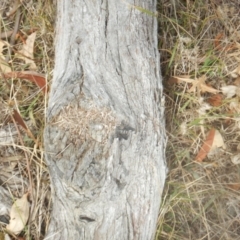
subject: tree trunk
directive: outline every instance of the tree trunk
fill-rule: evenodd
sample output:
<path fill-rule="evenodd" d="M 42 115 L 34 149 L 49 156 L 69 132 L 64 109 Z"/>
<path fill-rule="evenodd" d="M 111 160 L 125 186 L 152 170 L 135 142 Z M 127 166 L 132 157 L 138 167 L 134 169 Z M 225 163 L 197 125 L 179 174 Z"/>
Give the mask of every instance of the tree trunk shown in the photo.
<path fill-rule="evenodd" d="M 164 106 L 157 39 L 156 0 L 144 0 L 130 1 L 92 0 L 87 1 L 75 0 L 59 0 L 57 12 L 56 50 L 54 76 L 51 89 L 47 114 L 47 121 L 44 136 L 45 140 L 46 160 L 50 171 L 52 186 L 53 207 L 49 229 L 46 239 L 69 239 L 73 240 L 82 239 L 116 240 L 135 239 L 154 239 L 160 202 L 166 174 L 165 159 L 165 143 Z"/>

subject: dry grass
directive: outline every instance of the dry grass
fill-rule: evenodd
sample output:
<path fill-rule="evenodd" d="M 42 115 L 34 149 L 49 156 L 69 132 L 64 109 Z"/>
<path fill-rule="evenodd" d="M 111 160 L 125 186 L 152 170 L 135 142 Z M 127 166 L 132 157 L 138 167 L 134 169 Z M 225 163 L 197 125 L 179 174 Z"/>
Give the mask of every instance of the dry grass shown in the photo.
<path fill-rule="evenodd" d="M 232 163 L 231 156 L 238 154 L 240 148 L 239 143 L 239 96 L 227 97 L 221 93 L 222 99 L 219 106 L 210 106 L 209 101 L 212 97 L 211 93 L 189 92 L 191 85 L 187 83 L 176 84 L 169 84 L 171 76 L 188 75 L 193 79 L 206 75 L 208 83 L 213 87 L 220 90 L 222 86 L 238 85 L 240 56 L 239 1 L 235 0 L 224 3 L 220 0 L 194 1 L 167 1 L 159 0 L 159 44 L 166 99 L 166 111 L 168 138 L 167 157 L 169 172 L 163 197 L 156 239 L 238 239 L 240 234 L 240 198 L 238 192 L 240 188 L 239 175 L 240 170 L 238 165 Z M 42 239 L 47 229 L 49 222 L 51 199 L 50 201 L 49 175 L 44 161 L 42 139 L 46 98 L 33 83 L 18 79 L 4 80 L 0 84 L 0 172 L 0 185 L 7 189 L 12 199 L 20 197 L 26 192 L 30 192 L 31 208 L 31 218 L 27 228 L 24 233 L 27 239 Z M 13 52 L 17 51 L 32 30 L 37 31 L 34 50 L 35 62 L 38 68 L 38 72 L 46 74 L 48 80 L 51 79 L 51 72 L 53 68 L 54 7 L 50 1 L 38 1 L 24 1 L 21 7 L 22 17 L 19 28 L 22 34 L 15 42 Z M 214 127 L 219 130 L 224 139 L 226 149 L 220 149 L 200 163 L 194 161 L 208 130 Z M 12 121 L 11 114 L 16 108 L 21 114 L 34 136 L 34 140 L 26 134 L 24 130 Z M 1 34 L 13 29 L 15 14 L 11 17 L 6 17 L 4 13 L 10 9 L 7 4 L 3 10 L 3 17 L 1 21 Z M 12 70 L 24 71 L 28 67 L 25 63 L 16 59 L 11 55 Z M 5 48 L 4 54 L 9 54 Z"/>
<path fill-rule="evenodd" d="M 239 46 L 240 34 L 239 1 L 220 1 L 216 0 L 206 1 L 163 1 L 159 1 L 159 46 L 161 53 L 161 62 L 163 74 L 166 100 L 166 112 L 168 137 L 167 158 L 169 170 L 159 220 L 159 226 L 156 239 L 217 239 L 240 239 L 240 202 L 239 191 L 240 187 L 239 176 L 240 169 L 238 164 L 234 164 L 231 160 L 231 156 L 236 156 L 239 152 L 239 98 L 237 93 L 229 98 L 221 91 L 221 87 L 232 85 L 238 88 L 239 74 L 237 69 L 240 64 L 240 50 Z M 200 162 L 193 161 L 199 151 L 208 131 L 213 128 L 220 131 L 227 149 L 218 148 L 214 154 L 210 155 Z M 171 76 L 181 76 L 186 74 L 194 80 L 206 74 L 208 84 L 220 91 L 219 95 L 221 100 L 214 106 L 217 101 L 215 95 L 210 93 L 190 92 L 191 84 L 171 82 Z"/>
<path fill-rule="evenodd" d="M 121 123 L 117 123 L 116 118 L 111 110 L 106 108 L 98 108 L 93 102 L 87 104 L 89 105 L 84 107 L 77 103 L 73 103 L 69 106 L 64 107 L 54 121 L 53 125 L 57 125 L 61 129 L 63 129 L 70 132 L 73 139 L 70 140 L 74 142 L 77 140 L 87 140 L 92 139 L 105 145 L 110 133 L 116 128 L 116 125 Z M 75 137 L 73 136 L 78 136 L 78 139 L 74 139 Z M 86 104 L 81 103 L 85 106 Z"/>
<path fill-rule="evenodd" d="M 49 223 L 51 202 L 50 193 L 50 183 L 48 171 L 44 161 L 43 146 L 43 141 L 42 137 L 45 119 L 45 115 L 46 97 L 34 83 L 16 78 L 9 79 L 5 79 L 1 71 L 0 92 L 0 169 L 1 173 L 0 178 L 0 185 L 7 189 L 12 200 L 21 197 L 24 193 L 29 192 L 29 199 L 31 203 L 31 212 L 28 224 L 24 231 L 25 239 L 43 239 Z M 16 58 L 16 54 L 24 43 L 26 39 L 32 32 L 36 31 L 37 35 L 34 44 L 34 61 L 37 66 L 37 72 L 45 74 L 48 81 L 51 79 L 51 72 L 53 68 L 53 62 L 54 50 L 53 46 L 54 28 L 54 20 L 55 16 L 54 7 L 51 1 L 22 1 L 19 11 L 21 15 L 18 34 L 15 37 L 15 41 L 12 47 L 3 49 L 3 57 L 7 58 L 13 71 L 26 71 L 30 67 L 23 61 Z M 17 14 L 13 13 L 11 16 L 7 16 L 16 1 L 3 1 L 0 3 L 1 13 L 0 33 L 3 40 L 9 43 L 11 42 L 11 37 L 5 39 L 4 35 L 13 30 L 16 20 Z M 27 126 L 32 133 L 34 137 L 29 136 L 24 129 L 16 123 L 12 114 L 15 109 L 20 113 Z M 5 225 L 3 219 L 1 219 L 0 230 L 4 230 Z M 11 48 L 11 55 L 8 53 Z"/>

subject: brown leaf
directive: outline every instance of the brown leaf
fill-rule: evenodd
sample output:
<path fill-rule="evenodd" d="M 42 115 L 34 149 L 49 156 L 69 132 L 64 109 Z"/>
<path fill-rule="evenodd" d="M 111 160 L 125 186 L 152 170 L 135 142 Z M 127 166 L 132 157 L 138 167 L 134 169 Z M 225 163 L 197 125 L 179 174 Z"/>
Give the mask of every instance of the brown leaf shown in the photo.
<path fill-rule="evenodd" d="M 221 33 L 217 34 L 217 35 L 214 40 L 214 44 L 216 50 L 217 48 L 219 50 L 220 49 L 220 45 L 222 41 L 220 40 L 224 37 L 224 33 Z"/>
<path fill-rule="evenodd" d="M 178 79 L 174 77 L 170 77 L 167 82 L 169 84 L 174 84 L 179 83 Z"/>
<path fill-rule="evenodd" d="M 17 123 L 21 126 L 26 130 L 28 129 L 20 114 L 19 114 L 17 110 L 14 109 L 13 111 L 13 115 L 12 116 L 16 122 Z"/>
<path fill-rule="evenodd" d="M 240 77 L 237 77 L 233 83 L 235 86 L 240 87 Z"/>
<path fill-rule="evenodd" d="M 198 154 L 195 159 L 195 161 L 200 162 L 202 162 L 205 158 L 209 152 L 212 146 L 215 134 L 215 130 L 214 128 L 210 130 L 205 141 L 204 142 Z"/>
<path fill-rule="evenodd" d="M 240 183 L 236 183 L 234 184 L 228 184 L 227 186 L 232 189 L 237 191 L 240 190 Z"/>
<path fill-rule="evenodd" d="M 4 77 L 9 78 L 16 78 L 25 79 L 30 81 L 34 83 L 40 88 L 41 88 L 44 93 L 48 92 L 47 91 L 47 88 L 46 79 L 44 75 L 36 72 L 34 71 L 24 71 L 20 72 L 12 72 L 6 73 L 5 72 Z"/>
<path fill-rule="evenodd" d="M 23 128 L 26 132 L 29 137 L 36 142 L 36 140 L 34 136 L 30 130 L 26 125 L 20 114 L 19 114 L 17 110 L 14 109 L 13 112 L 12 117 L 14 121 L 18 124 L 23 127 Z"/>
<path fill-rule="evenodd" d="M 207 101 L 209 104 L 216 107 L 221 105 L 222 103 L 222 95 L 220 94 L 214 94 L 216 95 L 212 95 Z"/>

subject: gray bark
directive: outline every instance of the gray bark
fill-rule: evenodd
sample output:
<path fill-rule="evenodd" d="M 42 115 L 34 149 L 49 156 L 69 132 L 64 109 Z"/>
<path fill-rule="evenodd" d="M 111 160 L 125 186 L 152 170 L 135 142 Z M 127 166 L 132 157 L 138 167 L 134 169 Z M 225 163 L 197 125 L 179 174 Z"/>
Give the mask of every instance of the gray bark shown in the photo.
<path fill-rule="evenodd" d="M 123 1 L 95 0 L 88 1 L 74 0 L 58 0 L 57 18 L 55 66 L 49 101 L 46 126 L 44 136 L 45 140 L 46 160 L 50 171 L 52 186 L 53 207 L 49 229 L 46 239 L 114 239 L 118 240 L 131 239 L 154 239 L 160 202 L 166 174 L 165 159 L 165 142 L 164 107 L 157 41 L 157 19 L 150 12 L 146 13 L 145 9 L 154 13 L 156 9 L 156 0 Z"/>

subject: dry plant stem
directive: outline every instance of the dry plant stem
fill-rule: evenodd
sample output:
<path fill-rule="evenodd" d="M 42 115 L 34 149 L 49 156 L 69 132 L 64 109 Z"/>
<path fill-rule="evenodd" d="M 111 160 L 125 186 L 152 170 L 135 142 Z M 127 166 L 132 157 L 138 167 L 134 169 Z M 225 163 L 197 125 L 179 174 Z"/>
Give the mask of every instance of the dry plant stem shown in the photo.
<path fill-rule="evenodd" d="M 29 186 L 29 192 L 32 191 L 32 200 L 30 220 L 30 227 L 27 226 L 24 231 L 25 239 L 43 239 L 48 228 L 52 204 L 51 206 L 49 179 L 49 174 L 44 165 L 43 155 L 39 160 L 39 154 L 44 154 L 41 148 L 41 138 L 42 134 L 41 130 L 44 125 L 44 119 L 42 118 L 44 110 L 44 102 L 42 96 L 35 98 L 37 90 L 33 84 L 26 84 L 26 81 L 16 81 L 18 77 L 4 77 L 4 69 L 0 67 L 0 90 L 1 105 L 0 108 L 1 113 L 10 113 L 14 100 L 18 106 L 23 108 L 26 114 L 30 108 L 31 115 L 38 124 L 34 127 L 40 126 L 39 129 L 34 128 L 34 137 L 36 137 L 35 144 L 31 141 L 25 141 L 25 136 L 29 139 L 24 132 L 21 123 L 17 117 L 13 115 L 7 114 L 10 123 L 9 136 L 18 141 L 18 145 L 14 140 L 10 143 L 4 142 L 5 145 L 0 145 L 0 166 L 1 170 L 0 179 L 5 183 L 4 187 L 15 196 L 27 191 Z M 37 61 L 38 65 L 40 71 L 51 75 L 51 71 L 53 66 L 53 32 L 54 13 L 50 1 L 39 0 L 31 2 L 31 6 L 20 0 L 0 0 L 0 40 L 4 40 L 8 46 L 3 48 L 4 61 L 7 57 L 10 64 L 12 74 L 16 71 L 22 72 L 26 65 L 22 62 L 16 61 L 16 44 L 21 40 L 17 37 L 23 27 L 27 36 L 38 29 L 41 29 L 41 33 L 36 41 L 37 46 L 34 50 L 34 54 L 39 57 Z M 8 167 L 3 167 L 10 162 L 13 163 Z M 7 130 L 8 126 L 4 126 L 3 131 Z M 32 138 L 31 134 L 29 131 L 28 136 Z M 18 8 L 21 11 L 20 18 Z M 7 202 L 11 203 L 11 197 Z M 18 125 L 17 131 L 14 126 Z M 15 132 L 10 132 L 13 128 Z M 31 148 L 33 143 L 34 149 Z M 15 239 L 18 237 L 10 237 Z M 20 136 L 21 142 L 18 136 Z"/>
<path fill-rule="evenodd" d="M 30 166 L 30 164 L 28 156 L 25 150 L 24 152 L 26 159 L 28 173 L 29 181 L 29 186 L 30 184 L 29 188 L 31 192 L 32 194 L 33 192 L 33 187 L 32 183 L 33 183 L 31 175 Z M 18 132 L 18 133 L 20 140 L 22 146 L 24 146 L 24 144 L 21 133 L 20 132 L 17 124 L 14 118 L 12 116 L 12 121 L 13 121 Z"/>
<path fill-rule="evenodd" d="M 21 18 L 21 13 L 20 8 L 18 8 L 16 14 L 14 28 L 12 35 L 11 34 L 10 44 L 8 56 L 6 58 L 7 63 L 11 58 L 11 56 L 13 49 L 12 49 L 15 43 L 15 40 L 17 32 L 18 32 Z"/>
<path fill-rule="evenodd" d="M 0 13 L 0 36 L 2 36 L 2 30 L 1 32 L 2 27 L 2 23 L 3 21 L 2 16 L 3 10 L 1 10 Z"/>
<path fill-rule="evenodd" d="M 31 173 L 30 167 L 30 163 L 28 155 L 26 151 L 24 151 L 25 159 L 26 157 L 27 169 L 29 181 L 29 185 L 30 185 L 28 189 L 28 193 L 30 194 L 29 192 L 29 188 L 32 195 L 33 193 L 33 183 Z M 20 132 L 17 124 L 14 118 L 12 116 L 12 121 L 13 121 L 17 130 L 22 147 L 23 145 L 24 147 L 24 144 L 21 133 Z M 31 214 L 29 214 L 28 224 L 29 226 L 27 229 L 27 236 L 30 236 L 30 232 L 31 218 Z M 32 206 L 31 204 L 31 209 L 35 208 L 34 207 L 34 200 Z"/>
<path fill-rule="evenodd" d="M 0 69 L 0 75 L 2 80 L 4 80 L 9 90 L 11 89 L 11 86 L 4 75 L 4 71 L 3 73 L 1 66 Z"/>

